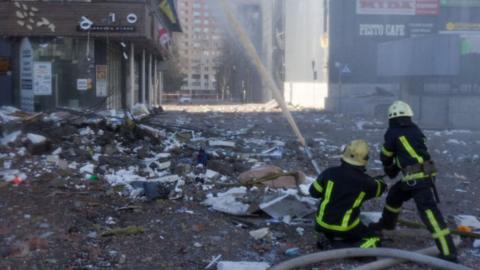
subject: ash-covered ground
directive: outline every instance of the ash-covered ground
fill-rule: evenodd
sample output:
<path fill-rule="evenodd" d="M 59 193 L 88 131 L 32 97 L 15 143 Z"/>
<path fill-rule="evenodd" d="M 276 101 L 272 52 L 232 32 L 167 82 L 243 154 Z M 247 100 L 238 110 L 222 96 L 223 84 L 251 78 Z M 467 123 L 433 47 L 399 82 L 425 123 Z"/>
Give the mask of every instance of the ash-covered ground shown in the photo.
<path fill-rule="evenodd" d="M 166 106 L 164 112 L 155 112 L 126 126 L 121 114 L 110 112 L 99 114 L 60 112 L 33 116 L 9 109 L 2 111 L 2 134 L 0 146 L 0 269 L 206 269 L 216 269 L 215 261 L 247 261 L 266 262 L 271 265 L 302 255 L 318 251 L 316 244 L 318 237 L 313 228 L 313 213 L 301 217 L 289 216 L 275 219 L 259 206 L 270 198 L 291 194 L 298 199 L 302 199 L 300 190 L 317 176 L 279 109 L 254 104 L 233 106 Z M 441 130 L 425 130 L 430 151 L 440 171 L 436 182 L 441 199 L 440 207 L 453 228 L 457 227 L 453 217 L 464 214 L 479 217 L 480 140 L 479 131 Z M 322 169 L 339 163 L 341 147 L 353 139 L 366 139 L 371 144 L 371 160 L 368 170 L 374 175 L 382 174 L 378 156 L 386 126 L 385 119 L 366 119 L 292 108 L 294 117 Z M 263 185 L 242 187 L 238 176 L 254 167 L 273 165 L 286 172 L 303 172 L 302 185 L 298 187 L 267 187 Z M 416 251 L 434 244 L 426 230 L 412 229 L 400 226 L 398 232 L 385 234 L 384 246 Z M 477 269 L 480 258 L 471 238 L 464 238 L 459 250 L 461 264 Z M 344 260 L 310 267 L 305 269 L 352 269 L 362 261 Z M 402 219 L 418 221 L 415 206 L 410 202 L 405 205 Z M 385 195 L 381 199 L 364 204 L 364 211 L 381 211 Z M 209 157 L 206 167 L 197 166 L 199 149 L 204 149 Z M 206 203 L 210 199 L 214 201 L 230 190 L 234 190 L 235 196 L 225 197 L 225 201 Z M 404 264 L 394 269 L 428 269 L 423 266 Z M 155 194 L 145 194 L 150 184 L 155 188 Z M 256 240 L 250 232 L 262 229 Z M 147 201 L 145 195 L 155 198 Z M 391 185 L 396 180 L 387 180 Z"/>

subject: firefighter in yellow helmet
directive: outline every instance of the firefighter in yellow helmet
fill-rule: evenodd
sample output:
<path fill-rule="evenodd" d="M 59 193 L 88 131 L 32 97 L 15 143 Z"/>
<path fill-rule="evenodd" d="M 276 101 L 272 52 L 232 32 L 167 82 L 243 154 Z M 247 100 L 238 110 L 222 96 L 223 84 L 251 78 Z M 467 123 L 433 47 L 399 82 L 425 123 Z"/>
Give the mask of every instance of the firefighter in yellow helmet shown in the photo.
<path fill-rule="evenodd" d="M 420 217 L 431 233 L 441 254 L 441 258 L 452 261 L 457 261 L 456 249 L 454 245 L 448 228 L 440 211 L 437 206 L 438 198 L 434 184 L 437 171 L 426 146 L 426 138 L 420 129 L 412 122 L 413 112 L 409 105 L 402 101 L 396 101 L 390 107 L 388 112 L 389 126 L 385 136 L 385 141 L 380 154 L 385 173 L 391 178 L 395 178 L 401 171 L 402 176 L 400 180 L 393 185 L 388 193 L 382 217 L 378 223 L 371 224 L 371 228 L 378 231 L 384 229 L 391 230 L 395 228 L 403 203 L 413 198 L 416 204 Z"/>
<path fill-rule="evenodd" d="M 342 156 L 340 166 L 329 168 L 323 172 L 311 186 L 309 190 L 312 197 L 321 198 L 315 221 L 315 228 L 317 232 L 323 233 L 330 242 L 334 248 L 345 247 L 353 247 L 372 248 L 377 247 L 380 243 L 380 238 L 377 234 L 362 223 L 359 218 L 360 209 L 364 201 L 380 196 L 385 190 L 386 186 L 382 179 L 375 179 L 371 177 L 365 172 L 369 157 L 369 148 L 367 142 L 363 140 L 353 140 L 345 149 Z"/>

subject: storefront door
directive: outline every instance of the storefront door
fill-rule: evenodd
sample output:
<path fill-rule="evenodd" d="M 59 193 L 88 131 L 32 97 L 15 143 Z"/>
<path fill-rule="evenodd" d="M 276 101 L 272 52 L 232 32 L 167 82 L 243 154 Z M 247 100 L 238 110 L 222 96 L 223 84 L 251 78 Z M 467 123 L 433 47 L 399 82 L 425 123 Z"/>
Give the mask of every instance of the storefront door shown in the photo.
<path fill-rule="evenodd" d="M 13 105 L 13 76 L 12 59 L 13 59 L 11 46 L 9 42 L 1 38 L 0 39 L 0 106 L 7 105 Z"/>

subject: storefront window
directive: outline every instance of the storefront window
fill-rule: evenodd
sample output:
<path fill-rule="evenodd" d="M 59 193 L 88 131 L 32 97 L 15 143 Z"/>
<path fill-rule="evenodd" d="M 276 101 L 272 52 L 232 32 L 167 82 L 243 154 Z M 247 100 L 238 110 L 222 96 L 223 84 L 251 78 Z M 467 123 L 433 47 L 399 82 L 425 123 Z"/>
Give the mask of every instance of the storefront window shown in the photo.
<path fill-rule="evenodd" d="M 41 110 L 50 109 L 58 106 L 63 107 L 84 108 L 92 106 L 92 100 L 95 100 L 95 94 L 94 83 L 95 73 L 94 44 L 93 40 L 65 38 L 61 38 L 49 39 L 32 39 L 32 44 L 34 52 L 34 62 L 47 68 L 51 66 L 51 92 L 48 91 L 48 82 L 43 82 L 43 92 L 35 97 L 35 102 L 36 110 Z"/>

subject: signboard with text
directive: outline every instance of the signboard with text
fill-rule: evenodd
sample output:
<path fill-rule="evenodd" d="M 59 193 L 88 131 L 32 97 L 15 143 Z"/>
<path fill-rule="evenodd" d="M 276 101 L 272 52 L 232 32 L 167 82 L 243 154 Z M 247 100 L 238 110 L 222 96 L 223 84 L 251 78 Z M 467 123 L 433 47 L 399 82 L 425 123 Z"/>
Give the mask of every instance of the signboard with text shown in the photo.
<path fill-rule="evenodd" d="M 85 91 L 88 90 L 88 79 L 77 79 L 77 90 L 81 91 Z"/>
<path fill-rule="evenodd" d="M 480 0 L 440 0 L 440 2 L 442 6 L 451 7 L 480 7 Z"/>
<path fill-rule="evenodd" d="M 421 15 L 439 15 L 439 0 L 357 0 L 356 5 L 356 10 L 357 14 L 362 15 L 406 15 L 410 16 Z"/>
<path fill-rule="evenodd" d="M 33 73 L 34 77 L 33 81 L 34 85 L 33 89 L 34 95 L 38 96 L 45 95 L 52 95 L 52 64 L 49 62 L 35 62 L 34 65 L 34 69 Z"/>
<path fill-rule="evenodd" d="M 107 66 L 105 65 L 97 65 L 96 68 L 96 93 L 97 97 L 105 97 L 108 95 L 107 86 Z"/>
<path fill-rule="evenodd" d="M 34 112 L 34 104 L 33 81 L 33 49 L 29 39 L 28 38 L 24 38 L 21 43 L 20 48 L 20 101 L 21 109 L 28 112 Z"/>

